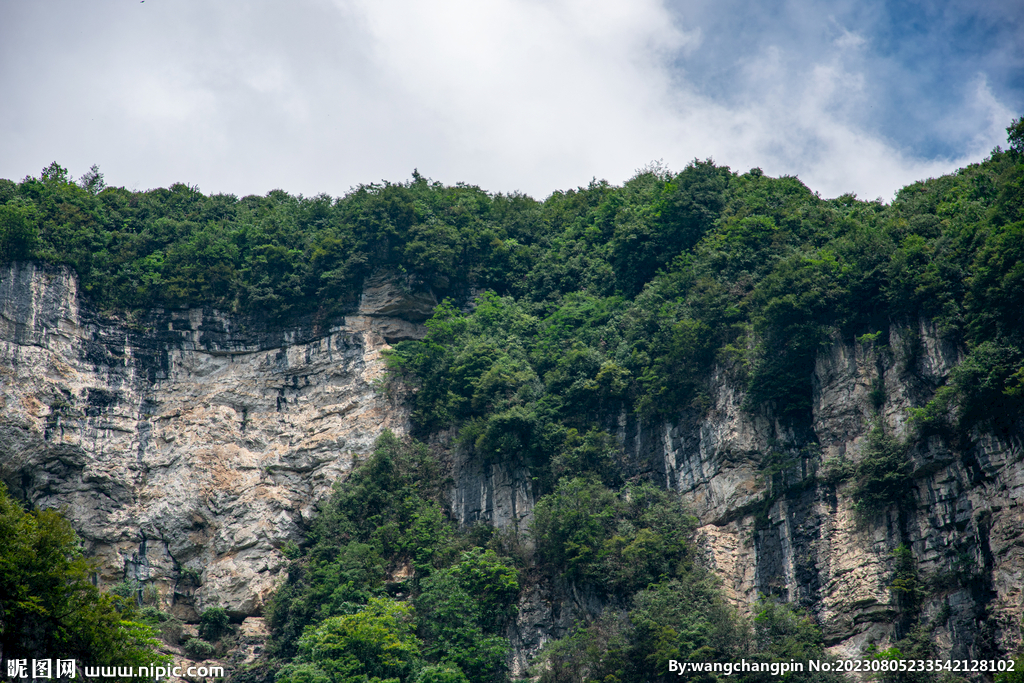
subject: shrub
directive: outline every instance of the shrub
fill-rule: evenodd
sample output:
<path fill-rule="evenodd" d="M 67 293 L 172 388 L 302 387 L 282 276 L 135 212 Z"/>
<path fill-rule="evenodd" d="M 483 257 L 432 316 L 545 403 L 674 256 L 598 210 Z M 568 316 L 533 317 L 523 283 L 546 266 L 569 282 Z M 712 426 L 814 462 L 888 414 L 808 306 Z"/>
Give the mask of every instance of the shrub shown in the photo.
<path fill-rule="evenodd" d="M 217 607 L 205 609 L 201 616 L 198 631 L 200 638 L 212 642 L 217 640 L 226 632 L 229 621 L 229 617 L 223 608 Z"/>
<path fill-rule="evenodd" d="M 412 605 L 389 599 L 371 598 L 368 605 L 355 614 L 330 617 L 315 626 L 307 629 L 298 644 L 301 660 L 311 661 L 337 683 L 353 683 L 375 678 L 404 678 L 414 671 L 420 656 L 421 644 L 414 632 Z"/>
<path fill-rule="evenodd" d="M 453 664 L 447 663 L 443 663 L 436 666 L 424 667 L 415 679 L 415 683 L 470 683 L 463 671 Z"/>
<path fill-rule="evenodd" d="M 26 512 L 7 493 L 6 487 L 0 482 L 0 647 L 8 657 L 18 653 L 60 653 L 65 657 L 78 659 L 79 664 L 125 666 L 166 661 L 154 651 L 157 644 L 152 627 L 140 622 L 135 602 L 97 589 L 89 579 L 95 567 L 82 554 L 80 540 L 67 520 L 54 510 Z"/>
<path fill-rule="evenodd" d="M 183 648 L 187 656 L 192 659 L 198 661 L 204 660 L 212 656 L 215 650 L 214 646 L 210 643 L 204 640 L 197 638 L 191 638 L 184 644 Z"/>
<path fill-rule="evenodd" d="M 555 491 L 538 502 L 531 531 L 537 543 L 541 558 L 552 570 L 560 570 L 565 578 L 582 583 L 590 583 L 609 593 L 634 592 L 661 578 L 675 575 L 689 556 L 688 541 L 694 530 L 696 520 L 685 512 L 678 498 L 649 484 L 631 485 L 617 493 L 592 478 L 562 479 Z"/>
<path fill-rule="evenodd" d="M 907 458 L 908 445 L 885 433 L 880 427 L 876 427 L 868 436 L 867 455 L 857 466 L 857 480 L 852 492 L 857 510 L 868 514 L 880 512 L 890 505 L 906 498 L 910 481 L 910 464 Z"/>
<path fill-rule="evenodd" d="M 162 641 L 169 645 L 177 645 L 181 643 L 183 632 L 183 624 L 181 620 L 175 617 L 171 617 L 162 623 L 157 627 Z"/>
<path fill-rule="evenodd" d="M 182 566 L 179 570 L 179 576 L 178 581 L 181 586 L 186 587 L 197 587 L 201 585 L 201 577 L 199 571 L 187 566 Z"/>

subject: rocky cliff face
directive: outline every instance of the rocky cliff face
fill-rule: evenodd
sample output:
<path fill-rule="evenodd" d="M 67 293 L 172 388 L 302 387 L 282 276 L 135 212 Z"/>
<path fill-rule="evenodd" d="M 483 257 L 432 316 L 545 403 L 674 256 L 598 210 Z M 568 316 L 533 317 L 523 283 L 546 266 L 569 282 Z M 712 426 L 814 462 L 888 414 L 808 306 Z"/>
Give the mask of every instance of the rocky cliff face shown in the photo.
<path fill-rule="evenodd" d="M 102 559 L 105 582 L 144 578 L 183 618 L 216 604 L 239 616 L 256 614 L 283 570 L 282 544 L 297 538 L 316 501 L 366 453 L 381 430 L 406 431 L 407 415 L 400 400 L 375 391 L 386 341 L 418 336 L 434 302 L 429 292 L 413 292 L 386 276 L 369 279 L 360 308 L 336 327 L 276 330 L 209 310 L 162 311 L 130 324 L 100 318 L 81 306 L 74 277 L 66 271 L 21 264 L 0 274 L 0 475 L 14 493 L 39 506 L 65 506 L 94 554 Z M 892 642 L 900 609 L 890 589 L 898 546 L 910 547 L 929 594 L 919 609 L 944 651 L 962 659 L 1016 646 L 1024 603 L 1024 453 L 1020 429 L 996 434 L 979 430 L 956 444 L 937 436 L 917 439 L 908 423 L 908 408 L 924 405 L 959 359 L 959 351 L 925 321 L 862 343 L 837 342 L 816 361 L 813 421 L 798 428 L 740 410 L 743 396 L 724 371 L 715 374 L 712 409 L 667 423 L 645 424 L 626 414 L 610 418 L 625 447 L 626 469 L 662 481 L 692 503 L 711 557 L 736 603 L 748 608 L 761 592 L 780 594 L 807 607 L 817 616 L 834 651 L 853 656 L 867 642 Z M 483 465 L 456 449 L 450 452 L 453 509 L 460 520 L 525 530 L 535 501 L 529 470 L 502 463 Z M 831 467 L 853 467 L 864 458 L 870 433 L 876 427 L 907 440 L 914 472 L 901 505 L 871 516 L 856 512 L 850 478 L 828 476 Z M 524 598 L 513 634 L 515 673 L 546 640 L 563 634 L 579 614 L 600 609 L 600 603 L 567 587 L 534 586 Z"/>
<path fill-rule="evenodd" d="M 357 313 L 329 331 L 304 328 L 275 331 L 210 310 L 160 311 L 131 325 L 100 318 L 81 306 L 75 277 L 68 271 L 25 264 L 8 267 L 0 278 L 0 475 L 13 493 L 40 507 L 65 507 L 92 554 L 100 559 L 104 584 L 137 579 L 158 590 L 162 604 L 186 619 L 208 606 L 222 606 L 237 616 L 257 614 L 284 567 L 281 545 L 299 539 L 300 527 L 335 481 L 368 452 L 381 430 L 406 431 L 407 412 L 374 389 L 384 370 L 379 356 L 387 340 L 419 335 L 428 295 L 408 295 L 384 281 L 372 283 Z"/>
<path fill-rule="evenodd" d="M 960 358 L 959 351 L 924 320 L 914 327 L 895 326 L 880 338 L 862 343 L 837 342 L 818 358 L 815 369 L 813 421 L 803 429 L 785 428 L 770 419 L 740 411 L 742 396 L 724 376 L 714 377 L 714 405 L 708 414 L 654 426 L 623 420 L 620 432 L 630 459 L 691 501 L 718 569 L 737 604 L 749 607 L 759 594 L 772 593 L 802 604 L 815 614 L 833 651 L 844 656 L 859 655 L 867 642 L 889 643 L 902 634 L 894 624 L 902 616 L 891 586 L 896 566 L 894 550 L 903 544 L 912 551 L 920 580 L 927 593 L 919 612 L 941 650 L 956 658 L 978 658 L 1018 647 L 1024 605 L 1024 451 L 1021 428 L 997 433 L 975 430 L 968 440 L 955 443 L 936 435 L 920 438 L 908 421 L 909 408 L 924 406 Z M 865 456 L 871 431 L 878 427 L 906 444 L 912 464 L 911 479 L 899 503 L 880 513 L 866 514 L 856 511 L 852 479 L 829 475 L 844 466 L 849 473 Z"/>
<path fill-rule="evenodd" d="M 919 579 L 927 594 L 917 612 L 941 650 L 954 658 L 979 658 L 1017 649 L 1024 606 L 1024 454 L 1021 429 L 997 434 L 977 429 L 966 442 L 952 443 L 940 436 L 918 437 L 909 420 L 910 409 L 925 405 L 962 356 L 927 320 L 914 326 L 895 326 L 874 340 L 854 343 L 838 341 L 818 357 L 814 372 L 814 402 L 812 423 L 797 428 L 741 409 L 744 395 L 722 370 L 712 377 L 713 405 L 705 414 L 683 414 L 675 421 L 647 424 L 624 412 L 608 422 L 625 446 L 622 467 L 629 476 L 647 476 L 682 494 L 700 520 L 700 534 L 730 596 L 741 609 L 749 610 L 761 594 L 774 594 L 801 605 L 817 616 L 831 651 L 840 656 L 859 656 L 867 643 L 890 644 L 905 634 L 896 624 L 905 616 L 891 587 L 896 569 L 895 550 L 902 545 L 912 550 Z M 483 466 L 458 450 L 451 456 L 454 479 L 453 508 L 464 522 L 485 521 L 500 527 L 527 529 L 534 501 L 529 470 L 500 463 Z M 579 617 L 600 611 L 600 602 L 569 587 L 538 586 L 524 598 L 512 637 L 516 646 L 513 670 L 524 674 L 529 657 L 550 639 L 561 637 Z M 866 455 L 871 431 L 877 428 L 905 444 L 912 463 L 911 480 L 899 505 L 868 515 L 855 509 L 853 472 Z"/>

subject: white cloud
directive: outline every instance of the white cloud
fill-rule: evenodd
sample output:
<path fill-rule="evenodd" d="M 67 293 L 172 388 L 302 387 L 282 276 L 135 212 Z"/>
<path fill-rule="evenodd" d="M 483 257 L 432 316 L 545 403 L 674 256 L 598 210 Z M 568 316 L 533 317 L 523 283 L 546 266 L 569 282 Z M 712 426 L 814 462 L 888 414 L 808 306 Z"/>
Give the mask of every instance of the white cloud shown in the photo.
<path fill-rule="evenodd" d="M 840 29 L 841 33 L 834 41 L 834 45 L 838 48 L 845 50 L 852 50 L 862 48 L 866 45 L 867 41 L 865 37 L 857 33 L 844 29 Z"/>
<path fill-rule="evenodd" d="M 771 174 L 795 174 L 826 196 L 853 190 L 864 197 L 889 196 L 901 185 L 980 157 L 1000 141 L 1011 114 L 980 78 L 969 99 L 943 120 L 950 136 L 964 139 L 956 159 L 917 159 L 867 126 L 875 77 L 867 36 L 789 2 L 787 32 L 748 38 L 763 47 L 737 55 L 722 47 L 722 25 L 711 21 L 710 7 L 693 0 L 672 12 L 662 1 L 472 0 L 310 0 L 285 6 L 264 2 L 112 2 L 87 5 L 69 0 L 42 0 L 31 7 L 0 4 L 0 87 L 9 95 L 0 106 L 0 177 L 22 177 L 57 159 L 76 174 L 99 162 L 109 182 L 145 188 L 181 181 L 199 184 L 204 190 L 259 194 L 277 186 L 293 192 L 341 194 L 356 183 L 407 178 L 413 168 L 444 182 L 467 181 L 495 191 L 523 190 L 538 196 L 585 183 L 594 176 L 620 183 L 649 160 L 663 158 L 676 170 L 693 158 L 712 157 L 741 171 L 759 165 Z M 720 64 L 731 80 L 709 87 L 697 64 Z M 38 56 L 28 69 L 25 52 Z"/>

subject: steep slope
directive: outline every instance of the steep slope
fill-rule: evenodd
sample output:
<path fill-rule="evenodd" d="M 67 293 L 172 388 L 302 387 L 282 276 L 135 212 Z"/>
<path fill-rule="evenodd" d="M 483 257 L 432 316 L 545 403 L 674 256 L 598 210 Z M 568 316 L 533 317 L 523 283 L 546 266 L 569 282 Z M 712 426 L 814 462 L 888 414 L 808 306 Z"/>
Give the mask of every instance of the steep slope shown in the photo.
<path fill-rule="evenodd" d="M 858 655 L 869 642 L 887 643 L 907 634 L 901 625 L 920 618 L 941 650 L 956 658 L 978 658 L 1016 649 L 1020 644 L 1024 566 L 1024 451 L 1019 428 L 1008 433 L 975 428 L 964 441 L 955 441 L 938 434 L 922 435 L 906 420 L 911 409 L 925 404 L 959 359 L 956 347 L 940 337 L 933 326 L 922 320 L 916 329 L 893 326 L 885 337 L 868 343 L 836 343 L 819 355 L 814 370 L 814 416 L 808 432 L 798 433 L 740 411 L 741 397 L 724 382 L 715 383 L 714 404 L 705 418 L 648 428 L 628 424 L 626 450 L 649 462 L 653 471 L 693 503 L 727 587 L 740 603 L 751 604 L 760 593 L 778 594 L 811 610 L 822 626 L 827 643 L 846 656 Z M 905 453 L 909 468 L 888 505 L 871 510 L 858 505 L 857 472 L 871 453 L 882 429 Z M 919 604 L 907 605 L 893 588 L 898 572 L 898 547 L 910 549 L 922 595 Z"/>
<path fill-rule="evenodd" d="M 797 431 L 767 417 L 742 410 L 744 395 L 721 369 L 714 375 L 711 409 L 672 421 L 644 421 L 624 413 L 608 424 L 624 445 L 620 469 L 678 490 L 700 519 L 700 530 L 728 593 L 740 610 L 749 611 L 760 595 L 771 594 L 807 608 L 821 625 L 826 644 L 836 654 L 855 658 L 871 643 L 885 645 L 907 635 L 908 627 L 919 620 L 944 656 L 963 659 L 992 657 L 1019 649 L 1024 608 L 1024 445 L 1019 425 L 1013 431 L 974 429 L 964 441 L 941 434 L 920 435 L 908 419 L 911 409 L 925 405 L 961 357 L 958 349 L 925 320 L 915 328 L 893 326 L 884 337 L 862 343 L 835 342 L 818 356 L 814 371 L 814 419 L 806 429 Z M 469 449 L 456 447 L 453 508 L 465 523 L 481 520 L 526 531 L 535 497 L 530 467 L 474 462 Z M 858 505 L 857 470 L 871 455 L 878 428 L 900 441 L 910 467 L 891 506 L 865 510 Z M 569 603 L 557 624 L 543 597 L 531 596 L 519 621 L 517 636 L 528 654 L 586 614 L 586 605 Z M 896 589 L 900 546 L 910 549 L 921 598 L 911 606 Z"/>
<path fill-rule="evenodd" d="M 129 325 L 95 316 L 79 301 L 76 277 L 67 269 L 26 264 L 9 265 L 0 276 L 0 406 L 0 473 L 12 493 L 39 507 L 66 507 L 90 553 L 100 559 L 106 585 L 126 580 L 157 589 L 164 605 L 190 620 L 206 606 L 221 606 L 238 616 L 258 613 L 283 568 L 282 544 L 300 539 L 300 529 L 315 505 L 372 445 L 383 429 L 405 432 L 406 412 L 373 389 L 384 370 L 378 356 L 387 343 L 378 329 L 415 328 L 415 324 L 392 316 L 374 316 L 383 285 L 378 282 L 360 315 L 350 316 L 345 325 L 314 335 L 312 329 L 270 330 L 207 310 L 156 311 L 150 319 Z M 391 297 L 386 297 L 393 313 L 404 311 Z"/>
<path fill-rule="evenodd" d="M 407 408 L 374 389 L 386 369 L 379 355 L 387 342 L 372 329 L 336 329 L 316 337 L 309 331 L 244 330 L 230 317 L 207 311 L 164 312 L 133 328 L 92 316 L 80 306 L 73 273 L 24 263 L 2 274 L 2 426 L 0 468 L 12 491 L 39 507 L 64 507 L 103 568 L 103 583 L 134 580 L 159 591 L 162 605 L 191 620 L 206 606 L 224 606 L 237 616 L 256 615 L 284 569 L 281 545 L 297 539 L 316 502 L 367 452 L 383 429 L 406 432 Z M 939 433 L 917 438 L 907 422 L 908 409 L 924 404 L 960 359 L 958 349 L 922 320 L 916 329 L 893 327 L 885 337 L 853 344 L 838 341 L 819 355 L 814 372 L 814 420 L 800 434 L 742 409 L 743 395 L 721 370 L 714 377 L 711 409 L 675 421 L 647 422 L 630 415 L 610 416 L 623 448 L 622 468 L 680 491 L 697 515 L 715 564 L 736 604 L 749 607 L 760 593 L 776 593 L 813 611 L 835 651 L 854 656 L 866 643 L 894 641 L 904 607 L 892 589 L 898 546 L 911 548 L 926 595 L 917 607 L 943 651 L 957 658 L 981 657 L 1018 647 L 1024 571 L 1024 456 L 1020 434 L 972 430 L 969 440 L 955 444 Z M 451 504 L 458 519 L 527 530 L 536 496 L 530 466 L 474 461 L 471 451 L 453 446 Z M 906 437 L 911 469 L 898 505 L 868 514 L 856 509 L 852 472 L 869 454 L 872 430 L 880 426 L 897 438 Z M 554 623 L 539 594 L 526 595 L 519 622 L 519 672 L 531 653 L 571 625 L 572 606 Z"/>
<path fill-rule="evenodd" d="M 36 506 L 66 506 L 92 552 L 103 560 L 103 583 L 126 581 L 187 620 L 217 604 L 236 617 L 258 614 L 285 571 L 305 591 L 288 621 L 285 656 L 295 656 L 302 631 L 380 600 L 418 600 L 421 580 L 455 565 L 410 565 L 417 546 L 404 489 L 364 487 L 403 540 L 391 556 L 369 543 L 377 517 L 354 514 L 363 537 L 311 529 L 308 522 L 335 479 L 343 480 L 386 428 L 425 441 L 443 470 L 428 502 L 438 529 L 479 549 L 490 543 L 528 572 L 510 637 L 512 673 L 519 677 L 542 646 L 570 634 L 627 633 L 640 593 L 665 601 L 685 575 L 704 586 L 707 604 L 724 605 L 703 565 L 714 566 L 732 603 L 749 614 L 777 609 L 770 596 L 810 613 L 800 641 L 850 656 L 896 644 L 913 657 L 992 658 L 1018 649 L 1024 608 L 1021 492 L 1024 433 L 1024 149 L 1016 146 L 950 175 L 907 186 L 889 205 L 844 196 L 825 200 L 793 177 L 774 178 L 696 161 L 677 174 L 648 168 L 619 188 L 600 181 L 541 201 L 426 181 L 362 186 L 343 198 L 205 196 L 187 185 L 139 193 L 113 187 L 95 195 L 49 169 L 38 179 L 2 183 L 1 252 L 26 258 L 0 271 L 0 475 L 15 495 Z M 648 481 L 657 485 L 663 511 L 684 500 L 697 518 L 703 557 L 692 556 L 691 519 L 677 509 L 667 536 L 628 501 Z M 329 563 L 370 552 L 374 592 L 323 602 L 322 584 L 352 568 Z M 680 616 L 664 609 L 667 650 L 650 638 L 629 656 L 651 668 L 654 656 L 683 656 L 702 642 L 675 630 Z M 536 526 L 572 497 L 598 503 L 546 538 Z M 640 561 L 644 547 L 676 553 L 653 568 Z M 648 680 L 653 670 L 631 665 L 626 680 Z M 330 566 L 320 578 L 302 573 L 321 560 Z M 785 606 L 779 613 L 796 624 L 805 618 Z M 493 537 L 480 522 L 508 531 Z"/>

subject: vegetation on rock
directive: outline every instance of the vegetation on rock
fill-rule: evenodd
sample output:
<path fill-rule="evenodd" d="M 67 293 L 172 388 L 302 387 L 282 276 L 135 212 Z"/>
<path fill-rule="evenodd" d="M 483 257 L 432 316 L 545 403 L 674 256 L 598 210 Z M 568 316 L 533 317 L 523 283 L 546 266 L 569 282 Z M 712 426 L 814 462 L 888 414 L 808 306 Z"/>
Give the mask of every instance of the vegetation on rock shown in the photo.
<path fill-rule="evenodd" d="M 303 317 L 322 322 L 352 309 L 366 278 L 380 268 L 447 299 L 428 322 L 426 339 L 399 343 L 387 356 L 393 379 L 411 385 L 415 437 L 457 434 L 457 446 L 484 460 L 528 467 L 538 500 L 531 532 L 544 581 L 597 594 L 605 609 L 544 649 L 535 674 L 547 681 L 650 681 L 667 679 L 667 661 L 749 658 L 762 662 L 824 657 L 821 634 L 809 616 L 765 597 L 750 622 L 733 611 L 695 545 L 695 522 L 673 494 L 627 476 L 615 431 L 618 417 L 701 416 L 711 405 L 711 376 L 722 373 L 745 393 L 744 407 L 798 430 L 811 423 L 813 362 L 823 348 L 841 340 L 875 343 L 895 322 L 911 329 L 928 318 L 963 352 L 963 360 L 912 416 L 918 430 L 958 438 L 980 423 L 997 430 L 1018 429 L 1024 404 L 1024 133 L 1017 119 L 1009 128 L 1010 148 L 950 175 L 908 185 L 890 205 L 846 195 L 824 200 L 794 177 L 770 178 L 757 168 L 742 173 L 698 159 L 676 174 L 655 165 L 641 170 L 620 188 L 601 181 L 537 201 L 521 195 L 492 195 L 470 185 L 442 186 L 415 173 L 408 183 L 360 186 L 342 198 L 292 196 L 277 189 L 264 197 L 206 196 L 187 184 L 143 192 L 106 187 L 96 167 L 76 184 L 57 163 L 18 183 L 0 180 L 0 261 L 35 259 L 73 266 L 85 292 L 99 309 L 130 315 L 155 307 L 211 306 L 289 324 Z M 321 507 L 302 545 L 287 547 L 289 575 L 267 610 L 280 683 L 375 681 L 489 681 L 504 676 L 508 629 L 525 576 L 504 539 L 489 529 L 460 529 L 448 511 L 441 468 L 425 446 L 384 434 L 375 451 Z M 150 632 L 129 619 L 131 606 L 92 589 L 73 535 L 55 513 L 24 514 L 5 496 L 0 520 L 22 534 L 3 532 L 2 611 L 4 653 L 30 646 L 132 659 L 148 652 Z M 907 444 L 876 428 L 859 463 L 836 462 L 821 477 L 835 485 L 847 480 L 860 512 L 874 513 L 894 507 L 913 476 Z M 917 613 L 923 589 L 909 548 L 899 546 L 893 583 L 904 651 L 927 655 Z M 225 619 L 206 613 L 200 635 L 212 640 Z M 885 386 L 877 382 L 870 399 L 876 416 L 886 402 Z M 908 339 L 907 364 L 917 362 L 919 339 Z"/>
<path fill-rule="evenodd" d="M 488 529 L 460 530 L 447 511 L 438 467 L 424 446 L 402 442 L 388 431 L 378 441 L 374 454 L 323 504 L 298 557 L 291 562 L 287 580 L 275 596 L 267 616 L 273 634 L 269 649 L 281 660 L 294 662 L 281 670 L 279 680 L 289 683 L 314 679 L 342 683 L 372 679 L 410 681 L 427 670 L 439 681 L 445 676 L 480 681 L 489 680 L 504 668 L 508 645 L 502 634 L 514 613 L 519 590 L 519 572 L 510 559 L 495 551 L 502 548 Z"/>

